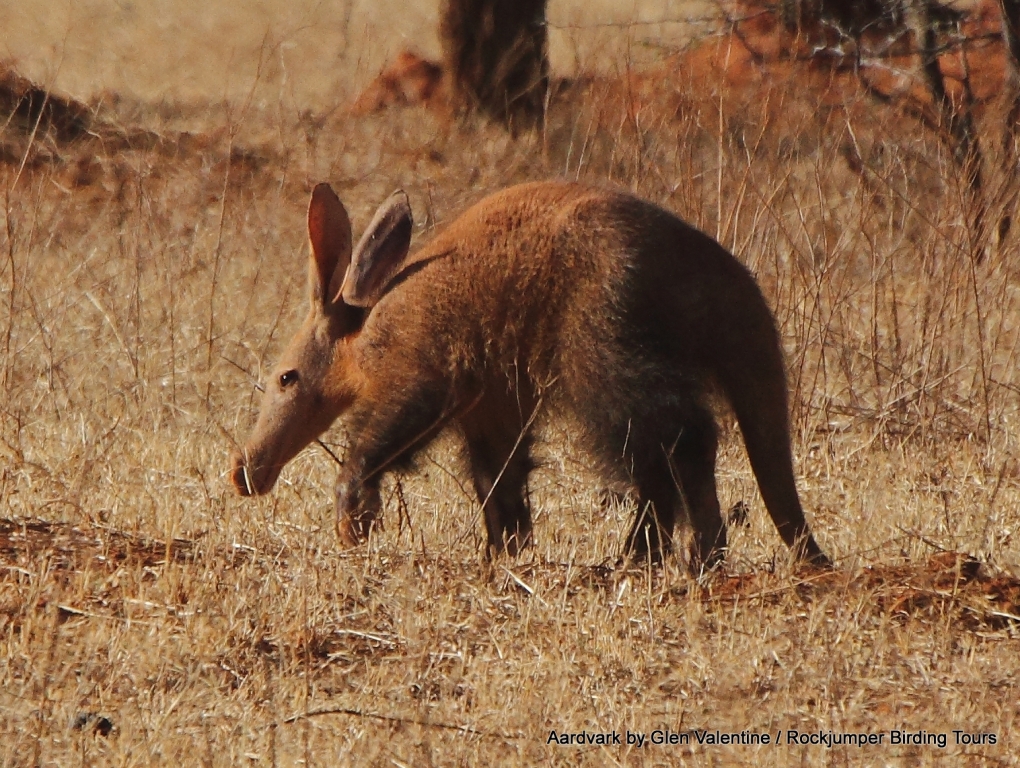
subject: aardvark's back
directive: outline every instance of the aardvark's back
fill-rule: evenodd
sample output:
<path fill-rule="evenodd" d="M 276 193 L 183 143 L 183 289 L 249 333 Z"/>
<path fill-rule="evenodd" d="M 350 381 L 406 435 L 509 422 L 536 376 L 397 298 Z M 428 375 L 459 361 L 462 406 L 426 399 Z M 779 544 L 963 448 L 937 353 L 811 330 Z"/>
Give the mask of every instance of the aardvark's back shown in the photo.
<path fill-rule="evenodd" d="M 518 367 L 538 383 L 556 381 L 560 389 L 583 400 L 596 380 L 609 385 L 598 389 L 608 399 L 621 395 L 628 406 L 634 396 L 619 389 L 643 388 L 646 400 L 682 388 L 692 390 L 718 374 L 739 375 L 739 366 L 771 366 L 770 375 L 782 374 L 773 320 L 755 282 L 742 265 L 714 241 L 660 208 L 627 194 L 563 181 L 516 185 L 478 202 L 409 259 L 408 277 L 379 305 L 387 309 L 378 318 L 407 331 L 417 325 L 424 325 L 422 343 L 435 352 L 442 337 L 463 357 L 466 339 L 473 339 L 472 356 L 481 354 L 493 368 Z"/>

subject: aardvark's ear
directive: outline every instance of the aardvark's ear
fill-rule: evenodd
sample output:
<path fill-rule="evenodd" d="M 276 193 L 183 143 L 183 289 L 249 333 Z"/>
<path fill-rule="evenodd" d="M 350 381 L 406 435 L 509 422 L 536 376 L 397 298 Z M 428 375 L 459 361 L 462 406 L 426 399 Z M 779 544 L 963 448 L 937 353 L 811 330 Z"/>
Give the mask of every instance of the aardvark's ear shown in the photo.
<path fill-rule="evenodd" d="M 401 266 L 409 250 L 413 222 L 408 197 L 401 189 L 391 195 L 381 206 L 355 249 L 340 292 L 345 303 L 352 306 L 367 308 L 374 306 L 383 296 L 390 282 Z"/>
<path fill-rule="evenodd" d="M 325 183 L 320 183 L 313 190 L 308 212 L 308 228 L 311 253 L 309 275 L 310 298 L 313 308 L 317 305 L 326 308 L 337 294 L 350 264 L 352 245 L 352 231 L 347 211 L 331 187 Z"/>

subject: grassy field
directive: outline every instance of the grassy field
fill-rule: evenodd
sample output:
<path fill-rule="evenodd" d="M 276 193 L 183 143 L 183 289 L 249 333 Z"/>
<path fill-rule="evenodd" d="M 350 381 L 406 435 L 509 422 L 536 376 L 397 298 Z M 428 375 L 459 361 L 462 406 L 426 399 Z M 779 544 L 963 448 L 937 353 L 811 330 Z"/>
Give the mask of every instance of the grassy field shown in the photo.
<path fill-rule="evenodd" d="M 4 52 L 21 74 L 92 105 L 91 134 L 71 142 L 13 119 L 0 126 L 0 765 L 671 765 L 1012 765 L 1018 763 L 1020 596 L 1020 373 L 1020 241 L 1014 232 L 976 258 L 970 204 L 950 153 L 931 130 L 856 91 L 811 80 L 772 83 L 757 69 L 742 88 L 692 64 L 666 67 L 664 49 L 705 32 L 705 25 L 603 26 L 624 12 L 553 4 L 555 60 L 561 71 L 595 67 L 606 76 L 555 101 L 545 130 L 513 140 L 494 125 L 452 123 L 416 107 L 357 117 L 346 111 L 359 90 L 408 39 L 434 53 L 436 7 L 262 2 L 244 10 L 179 0 L 168 3 L 2 3 Z M 270 497 L 242 501 L 228 485 L 228 457 L 254 420 L 258 382 L 306 310 L 306 202 L 313 183 L 330 180 L 350 209 L 357 233 L 393 188 L 408 190 L 423 239 L 475 198 L 516 181 L 558 176 L 612 183 L 651 198 L 715 236 L 754 271 L 776 313 L 787 352 L 799 487 L 815 533 L 838 564 L 833 575 L 797 571 L 765 513 L 736 428 L 725 414 L 718 483 L 724 508 L 747 506 L 746 524 L 735 515 L 726 568 L 697 580 L 672 560 L 660 568 L 615 567 L 633 510 L 604 497 L 563 427 L 551 429 L 533 491 L 537 545 L 515 560 L 484 561 L 482 520 L 448 436 L 430 450 L 416 471 L 385 484 L 385 530 L 366 547 L 344 552 L 333 534 L 333 459 L 317 446 L 298 456 Z M 981 117 L 990 220 L 1003 211 L 996 103 Z M 549 736 L 616 732 L 624 744 L 564 745 Z M 675 7 L 635 4 L 635 18 L 664 19 Z M 658 62 L 661 69 L 633 82 L 608 76 Z M 881 745 L 838 744 L 841 734 L 882 736 Z M 701 743 L 714 732 L 745 734 L 733 744 Z M 324 440 L 342 456 L 345 434 L 339 425 Z M 605 38 L 613 53 L 593 58 Z M 667 731 L 678 743 L 651 743 Z"/>

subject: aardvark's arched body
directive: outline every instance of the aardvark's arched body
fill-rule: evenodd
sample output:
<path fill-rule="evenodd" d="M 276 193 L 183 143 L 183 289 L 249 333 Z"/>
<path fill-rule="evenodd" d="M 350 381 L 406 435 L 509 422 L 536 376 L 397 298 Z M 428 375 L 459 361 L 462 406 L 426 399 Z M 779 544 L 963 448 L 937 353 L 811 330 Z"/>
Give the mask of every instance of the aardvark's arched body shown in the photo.
<path fill-rule="evenodd" d="M 638 514 L 628 538 L 629 553 L 656 557 L 669 548 L 677 521 L 690 520 L 694 567 L 713 563 L 725 549 L 726 535 L 715 488 L 716 425 L 704 395 L 710 387 L 722 393 L 735 412 L 765 504 L 784 541 L 808 561 L 828 563 L 806 524 L 794 482 L 782 354 L 773 318 L 752 276 L 720 245 L 662 209 L 627 194 L 570 183 L 548 182 L 515 186 L 483 199 L 415 253 L 407 255 L 412 225 L 405 195 L 397 193 L 381 208 L 352 255 L 350 224 L 342 204 L 325 184 L 315 189 L 309 211 L 311 311 L 267 386 L 258 424 L 234 467 L 233 481 L 242 494 L 270 491 L 283 465 L 342 415 L 350 440 L 336 490 L 340 535 L 351 545 L 365 538 L 378 513 L 380 474 L 403 464 L 452 420 L 462 427 L 475 487 L 483 505 L 490 550 L 515 552 L 531 539 L 531 520 L 525 490 L 535 416 L 547 411 L 565 414 L 582 429 L 582 440 L 612 479 L 628 481 L 638 498 Z"/>

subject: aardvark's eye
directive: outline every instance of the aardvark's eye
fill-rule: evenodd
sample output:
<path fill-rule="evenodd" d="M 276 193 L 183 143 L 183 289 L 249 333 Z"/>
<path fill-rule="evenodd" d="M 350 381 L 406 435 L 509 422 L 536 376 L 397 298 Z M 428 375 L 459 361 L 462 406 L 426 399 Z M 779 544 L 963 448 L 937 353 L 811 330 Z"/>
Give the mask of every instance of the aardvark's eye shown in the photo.
<path fill-rule="evenodd" d="M 285 388 L 298 381 L 299 377 L 297 370 L 288 370 L 280 375 L 279 380 L 281 388 Z"/>

